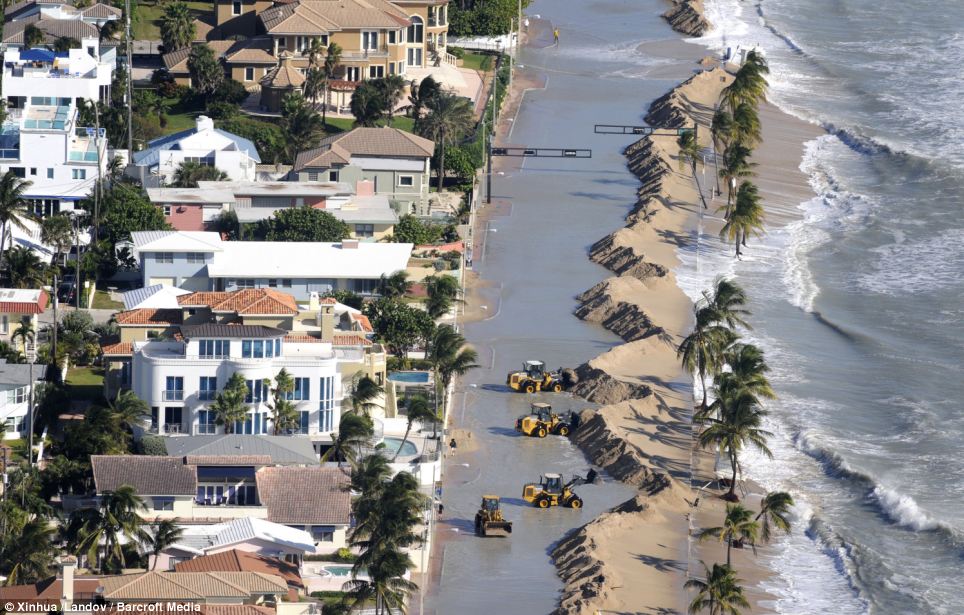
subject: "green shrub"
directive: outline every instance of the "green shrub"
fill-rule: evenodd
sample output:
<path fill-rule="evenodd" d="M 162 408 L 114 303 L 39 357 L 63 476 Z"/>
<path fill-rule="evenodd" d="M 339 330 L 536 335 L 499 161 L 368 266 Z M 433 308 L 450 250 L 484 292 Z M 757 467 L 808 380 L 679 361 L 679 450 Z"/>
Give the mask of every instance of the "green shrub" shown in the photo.
<path fill-rule="evenodd" d="M 167 456 L 167 451 L 164 438 L 152 435 L 144 435 L 141 440 L 140 445 L 142 455 L 157 456 Z"/>
<path fill-rule="evenodd" d="M 483 71 L 488 71 L 492 69 L 494 61 L 494 56 L 490 55 L 486 55 L 480 62 L 480 69 Z"/>
<path fill-rule="evenodd" d="M 449 46 L 447 49 L 448 53 L 459 59 L 463 58 L 465 54 L 465 50 L 459 47 Z"/>

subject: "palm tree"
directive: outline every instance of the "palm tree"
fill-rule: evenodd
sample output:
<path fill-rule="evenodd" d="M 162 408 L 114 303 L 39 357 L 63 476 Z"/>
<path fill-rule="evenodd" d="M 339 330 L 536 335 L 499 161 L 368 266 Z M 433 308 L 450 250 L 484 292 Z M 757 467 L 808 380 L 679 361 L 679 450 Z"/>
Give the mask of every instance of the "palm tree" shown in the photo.
<path fill-rule="evenodd" d="M 450 309 L 453 302 L 457 300 L 459 288 L 458 280 L 454 277 L 449 275 L 434 275 L 424 280 L 424 282 L 428 297 L 426 304 L 426 309 L 432 318 L 439 318 L 445 315 Z"/>
<path fill-rule="evenodd" d="M 766 76 L 770 71 L 764 58 L 755 51 L 748 54 L 747 59 L 737 72 L 732 83 L 721 91 L 721 98 L 731 111 L 735 110 L 741 102 L 747 102 L 755 105 L 765 100 L 767 88 Z"/>
<path fill-rule="evenodd" d="M 756 522 L 762 520 L 760 531 L 760 540 L 765 543 L 771 540 L 772 531 L 771 526 L 782 531 L 788 535 L 791 530 L 791 523 L 789 519 L 789 512 L 794 503 L 792 496 L 786 492 L 770 492 L 761 500 L 761 509 L 755 518 Z"/>
<path fill-rule="evenodd" d="M 60 36 L 54 42 L 53 51 L 58 52 L 67 52 L 71 49 L 77 49 L 81 47 L 81 43 L 75 38 L 67 36 Z"/>
<path fill-rule="evenodd" d="M 310 40 L 308 46 L 304 49 L 303 53 L 308 59 L 308 67 L 311 69 L 318 68 L 322 57 L 326 51 L 326 47 L 320 37 L 315 37 Z"/>
<path fill-rule="evenodd" d="M 290 400 L 295 386 L 294 380 L 284 367 L 275 378 L 275 386 L 273 390 L 273 403 L 268 405 L 273 414 L 274 433 L 278 435 L 295 431 L 300 427 L 300 414 Z"/>
<path fill-rule="evenodd" d="M 360 493 L 371 493 L 375 490 L 379 489 L 392 477 L 392 471 L 387 457 L 373 453 L 361 459 L 356 467 L 351 470 L 351 490 Z"/>
<path fill-rule="evenodd" d="M 449 93 L 440 92 L 427 101 L 428 114 L 419 123 L 419 135 L 433 140 L 438 148 L 438 192 L 443 190 L 445 150 L 446 145 L 456 143 L 465 136 L 472 128 L 474 121 L 474 111 L 468 100 Z"/>
<path fill-rule="evenodd" d="M 199 181 L 225 181 L 229 179 L 228 175 L 216 167 L 194 161 L 182 161 L 175 170 L 173 186 L 187 188 L 197 188 Z"/>
<path fill-rule="evenodd" d="M 23 35 L 24 47 L 28 49 L 39 47 L 44 44 L 46 38 L 46 34 L 33 24 L 29 24 L 24 28 Z"/>
<path fill-rule="evenodd" d="M 776 396 L 765 374 L 769 371 L 761 349 L 754 345 L 742 343 L 734 343 L 724 351 L 723 359 L 730 370 L 718 375 L 717 386 L 722 389 L 731 389 L 749 393 L 758 398 L 774 399 Z"/>
<path fill-rule="evenodd" d="M 243 376 L 236 372 L 230 378 L 222 391 L 218 393 L 210 408 L 214 412 L 216 424 L 224 426 L 226 433 L 233 433 L 235 424 L 245 419 L 248 409 L 245 401 L 250 392 Z"/>
<path fill-rule="evenodd" d="M 340 468 L 342 460 L 347 461 L 352 467 L 356 466 L 358 454 L 363 449 L 370 446 L 373 433 L 373 427 L 370 419 L 364 416 L 352 413 L 346 413 L 341 417 L 338 430 L 331 446 L 322 457 L 322 462 L 327 461 L 333 457 L 337 460 Z"/>
<path fill-rule="evenodd" d="M 326 78 L 322 70 L 317 68 L 309 68 L 307 72 L 305 82 L 303 86 L 303 93 L 306 99 L 312 102 L 313 106 L 317 104 L 317 99 L 324 92 Z"/>
<path fill-rule="evenodd" d="M 716 171 L 716 193 L 720 194 L 719 178 L 720 178 L 718 162 L 719 154 L 723 153 L 728 148 L 732 138 L 732 116 L 724 109 L 717 108 L 712 119 L 711 126 L 711 134 L 713 142 L 715 167 Z"/>
<path fill-rule="evenodd" d="M 772 453 L 765 442 L 772 434 L 762 428 L 762 419 L 766 412 L 760 408 L 754 396 L 744 392 L 738 393 L 732 398 L 727 397 L 726 391 L 717 390 L 721 396 L 716 400 L 719 417 L 715 419 L 707 417 L 703 419 L 710 424 L 697 438 L 701 448 L 716 448 L 729 459 L 732 471 L 729 490 L 723 498 L 734 502 L 740 500 L 735 493 L 739 454 L 747 445 L 751 445 L 767 457 L 772 459 Z"/>
<path fill-rule="evenodd" d="M 147 544 L 154 559 L 150 570 L 155 570 L 157 566 L 159 555 L 166 549 L 174 545 L 181 539 L 184 530 L 172 519 L 157 520 L 153 526 L 152 533 Z"/>
<path fill-rule="evenodd" d="M 70 250 L 74 240 L 73 227 L 70 218 L 63 214 L 59 214 L 43 218 L 41 222 L 41 241 L 49 246 L 53 247 L 58 256 L 63 255 L 62 264 L 66 265 L 66 255 Z"/>
<path fill-rule="evenodd" d="M 399 454 L 407 440 L 413 425 L 417 421 L 424 427 L 425 424 L 430 422 L 434 424 L 437 420 L 436 413 L 429 407 L 428 402 L 424 396 L 419 395 L 409 398 L 406 409 L 406 415 L 407 419 L 406 430 L 401 443 L 392 460 L 393 462 L 397 459 Z"/>
<path fill-rule="evenodd" d="M 738 179 L 750 177 L 754 174 L 753 169 L 757 164 L 749 162 L 753 151 L 743 143 L 736 142 L 731 144 L 723 151 L 723 168 L 719 170 L 718 175 L 723 178 L 728 189 L 727 196 L 727 201 L 724 211 L 725 218 L 729 218 L 733 195 Z"/>
<path fill-rule="evenodd" d="M 734 544 L 741 547 L 744 542 L 749 542 L 755 553 L 755 544 L 760 528 L 759 524 L 753 517 L 752 511 L 739 504 L 727 504 L 726 513 L 722 526 L 703 529 L 698 535 L 699 541 L 714 537 L 727 544 L 726 552 L 727 556 L 726 564 L 729 568 L 731 564 L 731 550 Z"/>
<path fill-rule="evenodd" d="M 413 80 L 410 84 L 410 93 L 409 98 L 411 115 L 414 120 L 415 132 L 420 133 L 422 113 L 428 106 L 429 103 L 442 92 L 440 84 L 429 75 L 419 82 Z"/>
<path fill-rule="evenodd" d="M 404 270 L 400 270 L 388 276 L 382 275 L 379 281 L 378 292 L 381 296 L 389 298 L 395 298 L 402 297 L 410 291 L 412 286 L 412 282 L 408 281 L 408 273 Z"/>
<path fill-rule="evenodd" d="M 408 599 L 418 588 L 417 584 L 403 577 L 414 564 L 407 553 L 396 550 L 389 550 L 376 555 L 367 566 L 368 581 L 353 578 L 344 584 L 343 589 L 346 593 L 346 601 L 352 609 L 362 607 L 371 602 L 375 602 L 375 615 L 390 614 L 394 612 L 405 613 Z"/>
<path fill-rule="evenodd" d="M 316 145 L 321 137 L 323 125 L 322 120 L 313 108 L 308 105 L 300 93 L 289 93 L 282 101 L 283 130 L 285 137 L 284 152 L 291 161 L 300 152 L 310 149 Z"/>
<path fill-rule="evenodd" d="M 160 22 L 160 31 L 164 47 L 168 53 L 188 47 L 193 42 L 196 32 L 193 18 L 186 3 L 177 0 L 165 5 Z"/>
<path fill-rule="evenodd" d="M 18 326 L 11 334 L 11 341 L 15 342 L 19 339 L 21 342 L 22 351 L 25 356 L 27 355 L 27 347 L 28 343 L 33 343 L 35 335 L 33 327 L 29 317 L 23 317 Z"/>
<path fill-rule="evenodd" d="M 322 109 L 322 122 L 323 126 L 327 126 L 326 113 L 329 101 L 329 92 L 330 82 L 335 76 L 338 64 L 341 60 L 342 51 L 339 45 L 335 43 L 330 43 L 327 49 L 327 51 L 322 69 L 324 77 L 324 97 Z"/>
<path fill-rule="evenodd" d="M 354 127 L 376 127 L 385 114 L 385 100 L 383 90 L 373 81 L 364 81 L 356 87 L 350 101 L 350 110 L 355 119 Z"/>
<path fill-rule="evenodd" d="M 735 205 L 728 219 L 720 231 L 720 239 L 727 239 L 735 242 L 735 255 L 738 259 L 742 255 L 741 246 L 746 246 L 747 236 L 751 235 L 760 236 L 764 228 L 764 213 L 757 187 L 747 180 L 741 184 L 737 193 Z"/>
<path fill-rule="evenodd" d="M 2 550 L 5 561 L 13 564 L 6 574 L 6 586 L 21 585 L 36 582 L 48 577 L 56 552 L 55 532 L 46 518 L 38 517 L 24 524 L 17 532 L 9 531 L 4 532 Z"/>
<path fill-rule="evenodd" d="M 705 210 L 707 206 L 697 174 L 697 163 L 701 159 L 700 148 L 695 136 L 695 130 L 687 130 L 681 132 L 677 140 L 677 144 L 679 148 L 679 164 L 681 169 L 690 167 L 693 179 L 698 189 L 699 195 Z"/>
<path fill-rule="evenodd" d="M 7 268 L 11 286 L 15 288 L 37 288 L 43 285 L 46 280 L 46 266 L 32 250 L 24 246 L 16 246 L 7 251 Z"/>
<path fill-rule="evenodd" d="M 398 75 L 392 75 L 380 80 L 379 84 L 382 90 L 385 104 L 385 114 L 387 117 L 387 124 L 390 128 L 393 122 L 394 110 L 403 96 L 406 84 L 403 78 Z"/>
<path fill-rule="evenodd" d="M 703 296 L 706 305 L 712 313 L 713 322 L 721 323 L 732 329 L 738 326 L 749 330 L 753 329 L 745 319 L 751 313 L 745 307 L 748 300 L 745 291 L 735 282 L 721 276 L 716 279 L 711 293 L 704 291 Z"/>
<path fill-rule="evenodd" d="M 7 238 L 12 235 L 11 224 L 22 230 L 28 231 L 25 221 L 33 218 L 29 211 L 29 207 L 23 196 L 25 191 L 31 186 L 32 182 L 20 179 L 8 170 L 0 179 L 0 230 L 0 271 L 3 267 L 3 260 L 6 249 Z"/>
<path fill-rule="evenodd" d="M 122 547 L 122 536 L 128 543 L 145 542 L 149 539 L 142 527 L 143 523 L 139 513 L 147 509 L 143 501 L 131 485 L 123 485 L 115 491 L 106 493 L 102 499 L 101 509 L 77 511 L 80 516 L 78 549 L 87 556 L 89 563 L 96 562 L 99 554 L 104 553 L 100 565 L 101 573 L 111 569 L 127 567 Z"/>
<path fill-rule="evenodd" d="M 699 377 L 702 389 L 701 411 L 705 412 L 708 407 L 706 379 L 708 375 L 716 375 L 723 367 L 723 351 L 735 338 L 735 334 L 729 329 L 719 325 L 712 309 L 706 305 L 705 299 L 694 304 L 695 323 L 693 331 L 683 339 L 677 349 L 677 357 L 688 372 Z"/>
<path fill-rule="evenodd" d="M 357 372 L 353 378 L 351 397 L 352 412 L 358 415 L 368 416 L 375 405 L 374 401 L 384 393 L 384 388 L 379 385 L 373 379 L 361 372 Z"/>
<path fill-rule="evenodd" d="M 443 417 L 445 393 L 454 378 L 462 376 L 469 370 L 478 367 L 476 363 L 478 356 L 477 352 L 473 349 L 466 347 L 465 338 L 450 325 L 442 325 L 436 328 L 429 343 L 428 358 L 436 372 L 437 381 L 441 386 L 441 390 L 436 392 L 443 400 Z"/>
<path fill-rule="evenodd" d="M 705 573 L 705 580 L 691 579 L 684 584 L 685 589 L 698 589 L 697 594 L 688 607 L 687 612 L 692 615 L 708 610 L 710 615 L 740 615 L 740 608 L 750 608 L 749 603 L 744 596 L 740 584 L 742 579 L 737 578 L 735 572 L 727 565 L 714 564 L 712 570 L 701 560 Z"/>
<path fill-rule="evenodd" d="M 150 415 L 150 409 L 147 403 L 139 397 L 131 390 L 119 390 L 113 402 L 109 402 L 112 420 L 118 427 L 132 432 L 135 426 L 141 425 L 144 419 Z"/>
<path fill-rule="evenodd" d="M 732 116 L 732 130 L 733 136 L 736 142 L 752 147 L 759 143 L 762 138 L 762 129 L 758 112 L 754 104 L 747 102 L 740 102 L 734 110 Z"/>

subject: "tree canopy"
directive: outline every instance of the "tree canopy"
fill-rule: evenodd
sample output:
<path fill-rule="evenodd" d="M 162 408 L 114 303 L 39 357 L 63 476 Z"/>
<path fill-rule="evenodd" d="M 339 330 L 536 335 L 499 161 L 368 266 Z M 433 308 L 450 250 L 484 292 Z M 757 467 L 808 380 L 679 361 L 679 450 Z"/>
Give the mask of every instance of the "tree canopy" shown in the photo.
<path fill-rule="evenodd" d="M 209 46 L 205 44 L 192 46 L 187 63 L 192 86 L 202 97 L 209 98 L 218 90 L 224 80 L 224 71 L 220 63 Z"/>
<path fill-rule="evenodd" d="M 307 206 L 298 207 L 279 210 L 272 216 L 258 223 L 255 234 L 260 239 L 272 241 L 337 242 L 349 236 L 350 228 L 348 224 L 337 219 L 329 212 Z"/>
<path fill-rule="evenodd" d="M 435 328 L 435 323 L 426 311 L 410 306 L 396 299 L 381 298 L 366 304 L 363 311 L 371 322 L 377 339 L 385 343 L 395 355 L 402 356 L 413 347 L 428 340 Z"/>
<path fill-rule="evenodd" d="M 157 230 L 166 230 L 170 228 L 161 210 L 150 202 L 149 198 L 140 187 L 128 184 L 118 184 L 104 196 L 101 205 L 102 218 L 101 227 L 101 233 L 112 245 L 130 239 L 130 233 L 134 231 Z"/>

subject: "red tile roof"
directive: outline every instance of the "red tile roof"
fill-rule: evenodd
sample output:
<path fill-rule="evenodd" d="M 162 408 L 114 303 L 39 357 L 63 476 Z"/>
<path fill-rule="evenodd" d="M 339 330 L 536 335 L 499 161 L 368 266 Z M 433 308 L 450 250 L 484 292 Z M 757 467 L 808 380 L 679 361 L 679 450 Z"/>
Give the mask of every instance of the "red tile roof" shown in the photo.
<path fill-rule="evenodd" d="M 306 335 L 289 335 L 284 338 L 285 343 L 325 343 L 320 338 Z"/>
<path fill-rule="evenodd" d="M 39 293 L 37 301 L 33 302 L 11 301 L 5 301 L 0 298 L 0 312 L 27 314 L 42 314 L 47 307 L 49 299 L 48 294 L 42 290 Z"/>
<path fill-rule="evenodd" d="M 118 343 L 114 343 L 102 345 L 101 349 L 103 356 L 131 356 L 133 353 L 133 342 L 120 342 Z"/>
<path fill-rule="evenodd" d="M 0 600 L 51 600 L 58 601 L 62 596 L 62 580 L 55 577 L 51 577 L 33 584 L 0 587 Z M 91 578 L 75 577 L 74 582 L 75 595 L 88 594 L 93 595 L 100 584 L 99 578 Z"/>
<path fill-rule="evenodd" d="M 177 325 L 182 323 L 182 312 L 177 309 L 147 308 L 140 308 L 136 309 L 117 313 L 114 317 L 118 325 L 123 326 L 143 326 L 166 325 Z"/>
<path fill-rule="evenodd" d="M 332 467 L 271 467 L 258 470 L 256 477 L 258 492 L 261 500 L 268 509 L 268 520 L 276 523 L 304 525 L 348 525 L 351 508 L 351 496 L 349 490 L 349 477 L 343 469 Z"/>
<path fill-rule="evenodd" d="M 205 306 L 216 312 L 229 312 L 241 315 L 296 315 L 299 311 L 296 301 L 291 295 L 269 288 L 262 289 L 245 289 L 228 292 L 198 292 L 178 297 L 178 303 L 182 306 Z"/>
<path fill-rule="evenodd" d="M 373 332 L 373 328 L 369 319 L 366 315 L 361 314 L 357 314 L 351 313 L 350 317 L 354 322 L 358 323 L 362 330 L 369 333 Z"/>
<path fill-rule="evenodd" d="M 357 334 L 334 334 L 333 346 L 372 346 L 372 341 L 356 333 Z"/>
<path fill-rule="evenodd" d="M 320 304 L 325 305 L 332 305 L 337 304 L 337 300 L 333 297 L 325 297 L 320 300 Z"/>
<path fill-rule="evenodd" d="M 203 556 L 175 564 L 175 572 L 259 572 L 282 577 L 288 584 L 298 587 L 305 587 L 297 566 L 279 559 L 235 549 L 222 552 Z"/>

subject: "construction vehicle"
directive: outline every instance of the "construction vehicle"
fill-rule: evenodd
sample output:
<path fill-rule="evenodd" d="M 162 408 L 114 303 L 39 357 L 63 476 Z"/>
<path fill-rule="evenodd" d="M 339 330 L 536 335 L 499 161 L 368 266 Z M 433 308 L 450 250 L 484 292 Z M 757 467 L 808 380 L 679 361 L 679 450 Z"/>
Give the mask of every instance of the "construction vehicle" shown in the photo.
<path fill-rule="evenodd" d="M 483 537 L 498 536 L 508 536 L 512 531 L 512 522 L 505 520 L 502 514 L 499 496 L 489 495 L 483 495 L 479 509 L 475 517 L 475 530 L 476 534 Z"/>
<path fill-rule="evenodd" d="M 542 391 L 561 392 L 565 387 L 565 382 L 560 370 L 553 372 L 546 370 L 544 361 L 529 360 L 524 362 L 522 371 L 509 372 L 507 379 L 507 386 L 514 390 L 529 393 L 534 393 Z"/>
<path fill-rule="evenodd" d="M 531 408 L 531 413 L 518 418 L 516 422 L 516 430 L 528 436 L 543 438 L 548 434 L 554 434 L 567 437 L 574 427 L 573 423 L 574 413 L 570 412 L 568 420 L 553 412 L 551 406 L 546 403 L 532 403 Z"/>
<path fill-rule="evenodd" d="M 553 473 L 548 473 L 540 477 L 540 483 L 529 483 L 524 486 L 522 496 L 525 501 L 532 502 L 534 506 L 543 509 L 559 505 L 577 509 L 582 507 L 584 501 L 573 491 L 573 487 L 581 484 L 594 482 L 598 473 L 591 469 L 585 478 L 575 476 L 568 482 L 564 484 L 561 474 Z"/>

